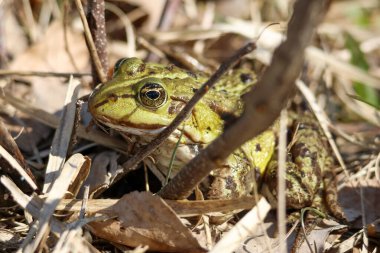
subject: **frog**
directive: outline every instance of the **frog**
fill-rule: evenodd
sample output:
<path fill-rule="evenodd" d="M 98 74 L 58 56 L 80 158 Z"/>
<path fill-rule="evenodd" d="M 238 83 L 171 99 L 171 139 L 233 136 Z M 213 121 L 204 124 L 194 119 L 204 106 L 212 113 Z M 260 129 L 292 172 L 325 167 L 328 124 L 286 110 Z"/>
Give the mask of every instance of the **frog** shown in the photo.
<path fill-rule="evenodd" d="M 89 97 L 88 104 L 89 111 L 97 123 L 105 125 L 122 133 L 135 136 L 138 143 L 147 144 L 169 125 L 204 82 L 210 77 L 202 72 L 192 72 L 170 64 L 148 63 L 136 58 L 122 58 L 115 65 L 112 79 L 96 87 Z M 167 174 L 172 154 L 177 144 L 176 155 L 173 161 L 172 176 L 223 132 L 226 123 L 239 116 L 245 110 L 241 97 L 253 87 L 257 81 L 255 71 L 239 68 L 230 71 L 216 83 L 195 106 L 190 114 L 162 145 L 157 148 L 151 155 L 156 166 L 163 174 Z M 244 144 L 232 153 L 220 167 L 213 170 L 209 178 L 210 183 L 205 193 L 207 199 L 227 199 L 236 198 L 252 194 L 254 187 L 263 185 L 268 199 L 276 199 L 277 180 L 276 176 L 277 164 L 275 155 L 278 124 L 276 123 L 267 130 Z M 326 183 L 324 179 L 331 167 L 331 160 L 320 139 L 320 134 L 309 116 L 306 121 L 294 124 L 299 126 L 295 139 L 292 161 L 287 162 L 286 182 L 288 187 L 286 192 L 287 208 L 296 209 L 308 206 L 322 206 Z M 336 195 L 332 199 L 330 206 L 335 205 Z M 340 211 L 331 211 L 336 215 Z"/>

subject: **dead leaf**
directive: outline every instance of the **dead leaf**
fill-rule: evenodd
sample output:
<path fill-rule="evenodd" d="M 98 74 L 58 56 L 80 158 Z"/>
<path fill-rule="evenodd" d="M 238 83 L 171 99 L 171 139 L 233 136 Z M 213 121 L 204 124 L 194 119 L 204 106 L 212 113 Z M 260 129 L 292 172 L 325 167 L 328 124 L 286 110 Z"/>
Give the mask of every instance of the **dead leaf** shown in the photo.
<path fill-rule="evenodd" d="M 307 236 L 308 242 L 304 239 L 300 246 L 296 251 L 297 252 L 310 252 L 309 246 L 306 244 L 309 242 L 312 249 L 317 249 L 316 253 L 320 253 L 325 252 L 325 243 L 327 239 L 331 232 L 337 230 L 342 229 L 347 226 L 345 226 L 331 220 L 324 220 L 321 222 L 309 232 Z"/>
<path fill-rule="evenodd" d="M 75 72 L 75 69 L 70 61 L 69 55 L 65 49 L 64 36 L 62 23 L 58 21 L 51 24 L 40 41 L 35 44 L 23 53 L 17 56 L 14 61 L 10 64 L 9 69 L 17 71 L 35 71 L 68 72 Z M 47 111 L 53 113 L 58 111 L 62 108 L 67 88 L 66 80 L 61 78 L 32 76 L 34 77 L 25 77 L 19 78 L 31 84 L 31 89 L 26 96 L 24 88 L 19 85 L 12 85 L 11 89 L 14 94 L 22 99 L 31 98 L 34 105 Z M 84 72 L 89 65 L 88 51 L 85 42 L 81 33 L 75 32 L 68 27 L 68 46 L 75 57 L 75 61 L 80 71 Z M 31 153 L 33 145 L 35 146 L 43 139 L 47 138 L 50 134 L 49 128 L 39 123 L 32 125 L 29 133 L 23 132 L 17 140 L 20 148 Z M 28 117 L 21 114 L 24 122 L 29 126 Z M 14 131 L 18 133 L 19 129 Z"/>
<path fill-rule="evenodd" d="M 361 180 L 357 182 L 347 183 L 339 192 L 339 202 L 343 208 L 349 222 L 351 222 L 353 227 L 360 229 L 366 224 L 362 224 L 362 215 L 365 215 L 367 224 L 370 223 L 380 218 L 380 204 L 379 200 L 380 192 L 380 182 L 374 178 L 369 180 Z M 362 190 L 363 201 L 364 207 L 363 209 L 365 213 L 362 213 L 361 201 L 360 190 Z M 380 230 L 379 224 L 377 226 L 377 230 Z"/>
<path fill-rule="evenodd" d="M 103 210 L 109 217 L 116 216 L 117 218 L 108 220 L 103 222 L 93 222 L 89 224 L 90 230 L 97 236 L 105 239 L 114 242 L 132 247 L 136 247 L 140 245 L 148 245 L 150 250 L 168 252 L 206 252 L 192 235 L 189 229 L 184 226 L 174 212 L 162 199 L 147 192 L 134 192 L 125 195 L 113 206 L 109 209 Z"/>
<path fill-rule="evenodd" d="M 10 4 L 8 6 L 2 5 L 2 27 L 3 31 L 2 38 L 3 42 L 2 43 L 5 47 L 4 52 L 7 52 L 14 57 L 25 50 L 28 46 L 28 42 L 26 37 L 24 33 L 25 31 L 20 27 L 19 23 L 12 10 L 12 8 L 7 8 Z M 13 42 L 17 41 L 17 43 Z"/>
<path fill-rule="evenodd" d="M 71 62 L 65 47 L 62 23 L 57 21 L 52 23 L 41 40 L 15 59 L 10 65 L 9 70 L 28 71 L 41 71 L 64 72 L 74 72 L 76 71 Z M 65 82 L 62 82 L 62 79 L 50 77 L 31 77 L 27 79 L 32 83 L 33 91 L 34 104 L 39 107 L 44 109 L 49 112 L 55 112 L 61 108 L 65 97 L 67 86 Z M 75 57 L 75 62 L 81 72 L 88 66 L 88 51 L 84 40 L 82 34 L 74 32 L 68 27 L 68 46 Z"/>
<path fill-rule="evenodd" d="M 100 188 L 104 187 L 108 188 L 110 184 L 110 180 L 115 174 L 118 168 L 117 160 L 119 156 L 118 152 L 110 151 L 106 151 L 95 155 L 91 167 L 91 172 L 88 176 L 83 185 L 89 185 L 90 189 L 90 196 Z M 80 191 L 79 197 L 83 195 L 83 187 Z"/>

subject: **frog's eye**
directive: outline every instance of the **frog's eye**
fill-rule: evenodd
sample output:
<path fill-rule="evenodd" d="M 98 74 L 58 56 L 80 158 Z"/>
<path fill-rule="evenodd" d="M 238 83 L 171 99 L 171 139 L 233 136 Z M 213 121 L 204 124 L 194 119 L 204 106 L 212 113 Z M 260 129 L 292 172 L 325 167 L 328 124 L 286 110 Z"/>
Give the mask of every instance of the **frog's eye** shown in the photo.
<path fill-rule="evenodd" d="M 118 71 L 120 67 L 128 58 L 122 58 L 120 59 L 115 63 L 113 71 L 113 76 L 115 76 L 115 75 Z"/>
<path fill-rule="evenodd" d="M 140 101 L 143 106 L 150 108 L 158 108 L 162 106 L 167 100 L 167 93 L 163 86 L 161 84 L 152 82 L 148 82 L 143 85 L 139 91 L 138 96 Z"/>

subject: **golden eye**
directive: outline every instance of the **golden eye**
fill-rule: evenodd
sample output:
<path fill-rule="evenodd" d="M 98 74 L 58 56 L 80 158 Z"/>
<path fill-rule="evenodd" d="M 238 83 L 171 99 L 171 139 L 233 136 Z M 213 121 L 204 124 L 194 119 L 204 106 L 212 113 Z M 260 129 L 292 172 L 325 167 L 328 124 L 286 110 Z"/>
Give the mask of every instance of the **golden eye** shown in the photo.
<path fill-rule="evenodd" d="M 150 82 L 148 82 L 143 85 L 140 90 L 138 96 L 139 94 L 139 99 L 142 105 L 149 108 L 158 108 L 162 106 L 167 100 L 167 95 L 166 91 L 162 85 L 158 83 Z"/>

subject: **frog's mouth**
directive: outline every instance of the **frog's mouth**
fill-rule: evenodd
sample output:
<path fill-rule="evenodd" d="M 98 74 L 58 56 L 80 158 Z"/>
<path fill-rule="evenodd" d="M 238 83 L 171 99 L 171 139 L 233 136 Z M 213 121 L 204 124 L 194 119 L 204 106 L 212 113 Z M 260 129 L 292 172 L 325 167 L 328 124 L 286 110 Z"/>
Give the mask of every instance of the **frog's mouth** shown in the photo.
<path fill-rule="evenodd" d="M 109 122 L 108 123 L 102 122 L 106 125 L 111 128 L 121 132 L 128 133 L 136 135 L 156 135 L 163 131 L 166 127 L 167 126 L 165 126 L 158 128 L 140 128 L 131 126 L 127 126 L 118 124 L 114 124 Z"/>
<path fill-rule="evenodd" d="M 126 133 L 137 135 L 156 135 L 163 131 L 166 127 L 166 126 L 158 124 L 135 124 L 128 122 L 119 122 L 115 123 L 111 120 L 106 117 L 102 116 L 104 117 L 99 117 L 95 120 L 111 128 L 121 132 Z"/>

